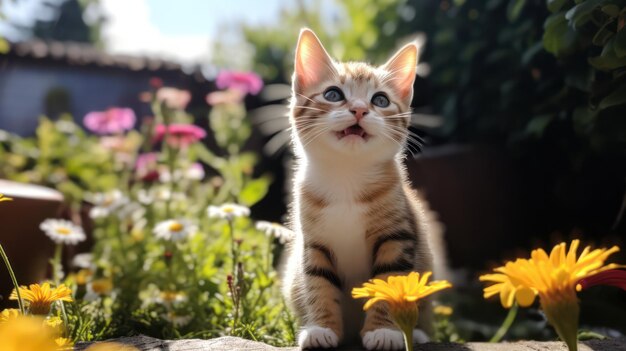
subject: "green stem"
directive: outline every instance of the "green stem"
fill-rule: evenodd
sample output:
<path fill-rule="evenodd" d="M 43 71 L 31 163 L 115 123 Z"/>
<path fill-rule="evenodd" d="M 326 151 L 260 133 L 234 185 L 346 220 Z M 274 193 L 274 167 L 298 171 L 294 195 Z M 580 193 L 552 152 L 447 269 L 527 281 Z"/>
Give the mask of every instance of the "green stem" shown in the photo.
<path fill-rule="evenodd" d="M 52 264 L 53 276 L 53 280 L 56 288 L 60 285 L 60 280 L 61 278 L 58 273 L 62 271 L 62 256 L 63 244 L 57 244 L 55 248 L 54 258 Z M 60 303 L 61 311 L 62 316 L 64 324 L 64 336 L 70 335 L 68 330 L 69 326 L 69 321 L 65 307 L 64 302 L 62 301 L 57 301 Z"/>
<path fill-rule="evenodd" d="M 502 324 L 494 335 L 488 342 L 495 343 L 500 342 L 501 340 L 510 328 L 514 321 L 518 311 L 518 307 L 517 303 L 514 303 Z"/>
<path fill-rule="evenodd" d="M 408 327 L 402 328 L 402 333 L 403 333 L 406 351 L 413 351 L 413 329 L 409 324 Z"/>
<path fill-rule="evenodd" d="M 269 235 L 268 242 L 266 264 L 266 271 L 269 276 L 270 270 L 272 267 L 272 263 L 273 245 L 274 237 L 271 235 Z"/>
<path fill-rule="evenodd" d="M 56 286 L 60 285 L 60 280 L 61 278 L 58 273 L 61 271 L 62 267 L 61 261 L 62 259 L 62 253 L 63 245 L 61 244 L 57 244 L 55 248 L 55 251 L 53 259 L 52 266 L 53 281 Z"/>
<path fill-rule="evenodd" d="M 231 243 L 232 268 L 233 276 L 236 276 L 237 272 L 236 271 L 236 267 L 238 258 L 237 251 L 234 234 L 234 226 L 233 219 L 228 219 L 228 224 L 230 233 Z"/>
<path fill-rule="evenodd" d="M 120 253 L 119 257 L 122 269 L 127 268 L 126 255 L 127 249 L 124 240 L 124 235 L 126 232 L 124 227 L 123 229 L 123 223 L 115 217 L 113 220 L 113 225 L 115 229 L 116 236 L 119 246 L 119 253 Z"/>
<path fill-rule="evenodd" d="M 22 315 L 25 315 L 25 310 L 22 298 L 19 290 L 19 286 L 14 273 L 7 256 L 1 244 L 0 245 L 0 256 L 2 256 L 2 258 L 8 271 L 16 292 L 18 304 L 20 311 Z"/>

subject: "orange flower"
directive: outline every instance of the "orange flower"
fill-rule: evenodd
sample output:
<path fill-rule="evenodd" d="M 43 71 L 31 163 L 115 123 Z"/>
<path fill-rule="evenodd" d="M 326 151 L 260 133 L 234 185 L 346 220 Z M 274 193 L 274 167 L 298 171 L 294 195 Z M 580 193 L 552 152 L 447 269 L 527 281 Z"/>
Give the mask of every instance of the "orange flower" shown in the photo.
<path fill-rule="evenodd" d="M 43 285 L 35 284 L 31 284 L 28 288 L 23 286 L 19 288 L 22 299 L 29 302 L 29 312 L 36 315 L 46 315 L 50 312 L 51 304 L 56 301 L 63 301 L 72 302 L 73 300 L 71 296 L 72 291 L 63 284 L 62 284 L 55 288 L 51 288 L 49 283 L 43 283 Z M 10 296 L 10 300 L 17 300 L 17 295 L 15 289 Z"/>

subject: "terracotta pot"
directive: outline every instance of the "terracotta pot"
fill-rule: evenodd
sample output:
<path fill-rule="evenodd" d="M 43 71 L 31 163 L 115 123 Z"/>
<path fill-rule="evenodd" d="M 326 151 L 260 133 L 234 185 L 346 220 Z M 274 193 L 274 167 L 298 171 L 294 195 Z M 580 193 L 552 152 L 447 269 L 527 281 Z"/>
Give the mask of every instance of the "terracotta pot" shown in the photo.
<path fill-rule="evenodd" d="M 60 206 L 63 200 L 62 194 L 55 190 L 40 186 L 20 183 L 4 180 L 0 180 L 0 193 L 15 199 L 11 202 L 4 202 L 0 204 L 0 242 L 3 246 L 14 270 L 19 284 L 24 285 L 41 281 L 46 277 L 49 261 L 53 255 L 54 245 L 52 241 L 45 236 L 39 228 L 39 224 L 47 218 L 54 218 L 58 216 Z M 14 306 L 15 302 L 8 300 L 9 294 L 13 287 L 8 273 L 3 263 L 0 266 L 0 294 L 3 298 L 0 302 L 0 307 Z"/>

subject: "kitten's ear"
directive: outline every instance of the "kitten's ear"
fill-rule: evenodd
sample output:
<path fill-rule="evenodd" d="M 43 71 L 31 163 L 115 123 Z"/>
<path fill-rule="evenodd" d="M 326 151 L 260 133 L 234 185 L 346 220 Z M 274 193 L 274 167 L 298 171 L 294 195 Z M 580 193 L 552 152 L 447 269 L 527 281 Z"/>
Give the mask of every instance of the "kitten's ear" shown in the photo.
<path fill-rule="evenodd" d="M 400 93 L 401 98 L 412 98 L 413 86 L 415 80 L 418 55 L 418 48 L 416 43 L 409 43 L 403 47 L 381 67 L 390 74 L 388 79 Z"/>
<path fill-rule="evenodd" d="M 333 61 L 330 57 L 313 31 L 305 28 L 301 30 L 298 41 L 295 58 L 295 67 L 294 86 L 301 91 L 308 87 L 332 76 L 335 72 Z"/>

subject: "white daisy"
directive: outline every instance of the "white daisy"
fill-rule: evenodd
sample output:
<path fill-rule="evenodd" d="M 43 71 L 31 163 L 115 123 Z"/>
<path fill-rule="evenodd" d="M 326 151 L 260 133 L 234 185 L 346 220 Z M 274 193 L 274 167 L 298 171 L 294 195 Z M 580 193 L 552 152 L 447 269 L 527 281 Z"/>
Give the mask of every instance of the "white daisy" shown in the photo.
<path fill-rule="evenodd" d="M 172 200 L 182 201 L 186 199 L 185 193 L 177 192 L 172 193 L 167 187 L 160 187 L 158 188 L 152 188 L 149 190 L 141 189 L 138 191 L 137 198 L 140 203 L 144 205 L 151 205 L 157 202 L 163 202 L 167 201 Z"/>
<path fill-rule="evenodd" d="M 212 205 L 207 208 L 207 213 L 210 218 L 218 218 L 230 220 L 237 217 L 242 217 L 250 215 L 250 209 L 247 207 L 231 203 L 227 203 L 220 206 L 214 206 Z"/>
<path fill-rule="evenodd" d="M 127 198 L 123 195 L 121 191 L 117 190 L 115 190 L 105 193 L 98 193 L 92 194 L 88 197 L 88 201 L 92 203 L 94 206 L 90 211 L 89 216 L 94 219 L 107 217 L 115 210 L 127 202 Z"/>
<path fill-rule="evenodd" d="M 116 212 L 119 219 L 122 220 L 131 220 L 134 222 L 138 221 L 143 218 L 146 212 L 145 208 L 140 204 L 136 202 L 128 202 L 128 203 L 121 205 Z"/>
<path fill-rule="evenodd" d="M 76 268 L 89 269 L 94 268 L 93 257 L 94 256 L 90 253 L 81 253 L 74 256 L 72 262 L 72 266 Z"/>
<path fill-rule="evenodd" d="M 40 225 L 40 229 L 51 239 L 58 244 L 74 245 L 86 239 L 83 229 L 69 221 L 61 219 L 45 219 Z"/>
<path fill-rule="evenodd" d="M 293 231 L 285 227 L 278 223 L 265 221 L 258 221 L 256 224 L 256 229 L 263 232 L 268 236 L 272 236 L 278 239 L 281 244 L 291 241 L 295 235 Z"/>
<path fill-rule="evenodd" d="M 183 327 L 188 324 L 191 321 L 192 317 L 188 315 L 180 315 L 175 312 L 172 311 L 167 313 L 162 315 L 162 316 L 176 327 Z"/>
<path fill-rule="evenodd" d="M 153 190 L 152 192 L 152 189 L 148 190 L 144 189 L 140 189 L 137 194 L 137 198 L 140 203 L 144 205 L 149 205 L 153 203 L 155 199 L 155 195 Z"/>
<path fill-rule="evenodd" d="M 164 290 L 166 291 L 159 291 L 157 295 L 154 299 L 154 302 L 168 306 L 179 303 L 184 302 L 188 300 L 187 294 L 183 292 L 179 291 L 170 291 Z"/>
<path fill-rule="evenodd" d="M 163 183 L 167 183 L 179 181 L 182 179 L 193 180 L 202 180 L 205 175 L 204 169 L 200 163 L 194 163 L 190 165 L 190 166 L 183 170 L 179 169 L 175 170 L 172 178 L 172 175 L 167 167 L 160 168 L 159 173 L 159 181 Z"/>
<path fill-rule="evenodd" d="M 204 179 L 205 175 L 205 172 L 202 165 L 199 163 L 193 163 L 186 171 L 184 175 L 187 179 L 192 180 L 199 180 L 197 181 Z"/>
<path fill-rule="evenodd" d="M 172 219 L 157 223 L 153 231 L 156 237 L 166 240 L 173 241 L 178 241 L 196 233 L 198 227 L 189 220 L 185 219 Z"/>

